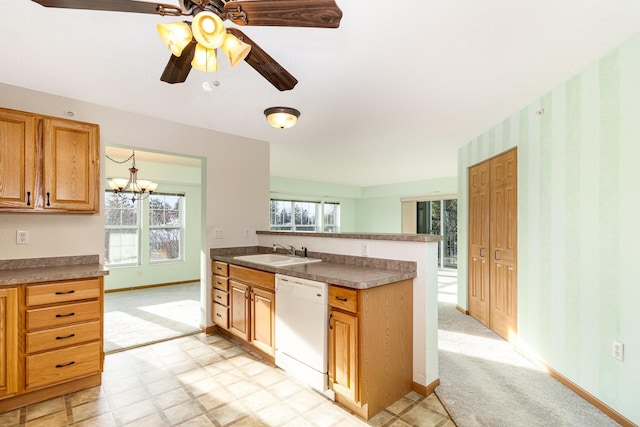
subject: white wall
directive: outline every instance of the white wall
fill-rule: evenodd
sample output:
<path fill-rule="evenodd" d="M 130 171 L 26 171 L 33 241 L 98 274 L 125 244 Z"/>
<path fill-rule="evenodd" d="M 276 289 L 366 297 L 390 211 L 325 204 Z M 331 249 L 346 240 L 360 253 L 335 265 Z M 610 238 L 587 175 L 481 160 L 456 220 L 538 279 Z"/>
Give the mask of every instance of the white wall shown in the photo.
<path fill-rule="evenodd" d="M 67 109 L 75 111 L 77 120 L 100 124 L 101 133 L 101 181 L 104 190 L 104 146 L 109 145 L 132 146 L 155 151 L 196 157 L 202 160 L 202 233 L 200 247 L 202 289 L 201 296 L 203 303 L 201 318 L 203 324 L 212 325 L 209 303 L 211 299 L 209 247 L 219 247 L 253 245 L 257 243 L 255 229 L 268 229 L 269 179 L 269 144 L 264 142 L 134 114 L 124 111 L 7 85 L 0 83 L 0 107 L 62 117 Z M 0 259 L 99 254 L 102 260 L 104 241 L 104 222 L 103 213 L 91 215 L 37 214 L 0 214 Z M 15 246 L 15 233 L 17 229 L 30 231 L 31 244 L 23 246 Z M 222 228 L 224 238 L 213 239 L 213 228 Z M 250 230 L 249 237 L 245 237 L 245 228 Z"/>

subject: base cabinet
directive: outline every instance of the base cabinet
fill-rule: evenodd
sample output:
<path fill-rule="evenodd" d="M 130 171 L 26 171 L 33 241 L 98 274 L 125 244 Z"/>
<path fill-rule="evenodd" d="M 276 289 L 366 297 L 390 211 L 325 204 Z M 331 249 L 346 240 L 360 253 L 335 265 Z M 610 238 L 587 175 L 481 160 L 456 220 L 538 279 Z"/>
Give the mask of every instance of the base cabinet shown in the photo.
<path fill-rule="evenodd" d="M 403 397 L 412 390 L 413 380 L 413 280 L 404 281 L 362 290 L 357 290 L 333 285 L 329 285 L 329 343 L 328 347 L 329 375 L 329 384 L 336 396 L 336 401 L 366 420 Z"/>
<path fill-rule="evenodd" d="M 212 309 L 213 321 L 217 326 L 257 348 L 270 357 L 275 357 L 275 275 L 271 273 L 217 261 L 213 261 L 212 268 L 214 274 L 213 279 L 213 305 Z"/>
<path fill-rule="evenodd" d="M 104 358 L 103 345 L 103 277 L 20 285 L 16 288 L 18 292 L 16 317 L 18 326 L 17 344 L 12 347 L 18 350 L 16 367 L 11 371 L 17 374 L 17 389 L 12 396 L 2 399 L 4 394 L 0 394 L 0 412 L 59 396 L 100 384 Z"/>
<path fill-rule="evenodd" d="M 18 392 L 18 333 L 19 329 L 18 320 L 18 290 L 15 288 L 4 288 L 0 290 L 0 399 L 10 396 Z"/>

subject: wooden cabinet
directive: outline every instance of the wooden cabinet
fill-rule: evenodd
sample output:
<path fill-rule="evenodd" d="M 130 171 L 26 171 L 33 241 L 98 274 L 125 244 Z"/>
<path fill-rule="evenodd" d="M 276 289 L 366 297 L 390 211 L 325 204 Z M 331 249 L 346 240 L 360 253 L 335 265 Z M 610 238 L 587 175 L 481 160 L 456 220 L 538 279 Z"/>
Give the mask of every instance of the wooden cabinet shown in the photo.
<path fill-rule="evenodd" d="M 469 314 L 507 340 L 514 341 L 517 335 L 517 150 L 514 149 L 474 166 L 469 169 L 469 266 L 468 277 L 469 299 Z"/>
<path fill-rule="evenodd" d="M 26 285 L 25 294 L 25 323 L 26 327 L 25 346 L 25 390 L 31 390 L 102 372 L 102 278 L 97 278 Z"/>
<path fill-rule="evenodd" d="M 0 399 L 10 396 L 18 392 L 18 332 L 19 328 L 18 321 L 18 292 L 16 288 L 2 288 L 0 291 Z"/>
<path fill-rule="evenodd" d="M 0 327 L 2 338 L 0 345 L 3 351 L 2 363 L 15 364 L 10 370 L 16 377 L 0 373 L 0 412 L 70 393 L 100 384 L 104 358 L 103 345 L 103 277 L 18 285 L 17 289 L 0 289 Z M 6 390 L 5 384 L 11 384 L 13 388 L 12 396 Z M 12 332 L 5 327 L 17 324 L 16 331 Z M 8 321 L 9 316 L 15 316 L 16 322 Z M 17 353 L 4 356 L 10 349 Z"/>
<path fill-rule="evenodd" d="M 0 156 L 3 160 L 0 164 L 0 211 L 29 212 L 71 212 L 94 213 L 99 211 L 100 188 L 99 173 L 99 129 L 98 125 L 57 118 L 37 115 L 12 110 L 0 109 Z"/>
<path fill-rule="evenodd" d="M 362 290 L 356 290 L 333 285 L 329 285 L 329 341 L 328 350 L 329 384 L 336 396 L 336 401 L 366 420 L 412 391 L 413 375 L 413 280 L 404 281 Z"/>
<path fill-rule="evenodd" d="M 213 285 L 212 294 L 213 301 L 212 312 L 212 321 L 217 325 L 225 329 L 229 329 L 229 290 L 228 269 L 228 264 L 223 262 L 213 261 L 212 266 L 212 270 L 214 273 L 212 280 Z"/>
<path fill-rule="evenodd" d="M 235 265 L 213 261 L 213 305 L 212 310 L 214 323 L 235 336 L 252 345 L 270 357 L 275 357 L 275 274 Z"/>

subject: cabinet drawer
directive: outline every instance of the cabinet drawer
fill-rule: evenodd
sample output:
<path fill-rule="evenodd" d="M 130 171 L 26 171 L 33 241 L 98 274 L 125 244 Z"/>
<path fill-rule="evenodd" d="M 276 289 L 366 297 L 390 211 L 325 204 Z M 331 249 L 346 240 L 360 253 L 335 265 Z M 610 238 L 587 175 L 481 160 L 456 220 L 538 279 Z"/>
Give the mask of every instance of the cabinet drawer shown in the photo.
<path fill-rule="evenodd" d="M 212 270 L 214 275 L 228 276 L 228 264 L 223 262 L 217 261 L 213 261 Z"/>
<path fill-rule="evenodd" d="M 101 348 L 101 342 L 94 342 L 64 349 L 52 351 L 26 357 L 26 389 L 33 389 L 66 381 L 93 374 L 100 372 Z"/>
<path fill-rule="evenodd" d="M 329 306 L 341 309 L 350 312 L 357 313 L 358 308 L 357 305 L 357 297 L 358 295 L 357 290 L 335 286 L 331 285 L 329 288 L 328 302 Z"/>
<path fill-rule="evenodd" d="M 242 267 L 233 264 L 229 266 L 229 277 L 231 278 L 262 287 L 270 289 L 275 289 L 275 274 L 273 273 Z"/>
<path fill-rule="evenodd" d="M 213 300 L 215 302 L 224 306 L 228 306 L 228 293 L 220 290 L 218 289 L 214 289 Z"/>
<path fill-rule="evenodd" d="M 215 275 L 213 278 L 213 287 L 220 290 L 227 292 L 228 292 L 229 288 L 228 287 L 228 278 Z"/>
<path fill-rule="evenodd" d="M 92 320 L 99 320 L 101 316 L 101 307 L 99 301 L 91 301 L 87 302 L 68 304 L 51 307 L 36 309 L 29 309 L 26 313 L 26 325 L 28 330 L 54 327 Z"/>
<path fill-rule="evenodd" d="M 57 328 L 47 329 L 35 332 L 30 332 L 26 334 L 26 353 L 34 353 L 47 350 L 51 350 L 81 343 L 97 340 L 101 338 L 101 326 L 100 321 L 91 321 Z"/>
<path fill-rule="evenodd" d="M 30 285 L 26 286 L 26 305 L 31 306 L 49 304 L 54 304 L 73 301 L 96 298 L 101 296 L 100 278 L 92 278 L 80 280 Z"/>
<path fill-rule="evenodd" d="M 228 321 L 229 319 L 229 308 L 220 304 L 214 303 L 213 306 L 213 322 L 225 329 L 228 329 L 229 325 Z"/>

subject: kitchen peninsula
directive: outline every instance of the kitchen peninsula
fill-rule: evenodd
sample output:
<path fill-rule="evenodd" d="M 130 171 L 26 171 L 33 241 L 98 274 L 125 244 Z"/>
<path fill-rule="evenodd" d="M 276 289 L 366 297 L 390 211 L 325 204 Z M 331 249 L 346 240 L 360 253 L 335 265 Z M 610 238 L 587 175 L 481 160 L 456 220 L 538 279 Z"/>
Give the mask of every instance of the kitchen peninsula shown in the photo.
<path fill-rule="evenodd" d="M 212 297 L 216 302 L 216 281 L 220 280 L 224 286 L 230 279 L 224 274 L 218 275 L 216 268 L 227 274 L 232 269 L 244 269 L 270 274 L 277 273 L 301 279 L 329 283 L 329 310 L 332 314 L 329 333 L 330 347 L 332 342 L 331 332 L 337 325 L 344 334 L 355 333 L 357 322 L 349 326 L 350 319 L 356 319 L 361 322 L 374 322 L 376 312 L 386 305 L 375 305 L 376 298 L 389 302 L 391 308 L 386 319 L 395 325 L 395 335 L 408 335 L 404 340 L 410 343 L 407 352 L 414 356 L 408 362 L 396 363 L 411 371 L 409 377 L 410 389 L 429 395 L 438 384 L 437 361 L 437 246 L 441 236 L 396 234 L 340 233 L 308 233 L 259 231 L 257 246 L 210 249 L 214 277 Z M 275 245 L 282 247 L 295 247 L 296 255 L 303 256 L 306 247 L 308 257 L 321 259 L 321 262 L 285 266 L 261 265 L 235 258 L 239 254 L 272 253 Z M 355 398 L 343 399 L 353 391 L 341 389 L 335 399 L 365 418 L 375 413 L 375 409 L 368 408 L 361 401 L 359 405 L 349 405 Z M 229 307 L 214 303 L 212 317 L 216 316 L 216 307 L 224 311 Z M 331 302 L 346 301 L 340 306 L 331 306 Z M 225 302 L 232 297 L 222 292 L 222 297 Z M 342 348 L 344 352 L 350 357 L 349 349 Z M 369 341 L 384 341 L 378 337 Z M 267 286 L 273 287 L 273 278 Z M 371 307 L 366 306 L 366 301 L 370 301 Z M 273 305 L 278 306 L 272 296 Z M 363 312 L 371 317 L 363 317 Z M 285 253 L 281 248 L 278 253 Z M 331 377 L 331 362 L 329 369 Z M 394 376 L 398 371 L 392 371 Z"/>

